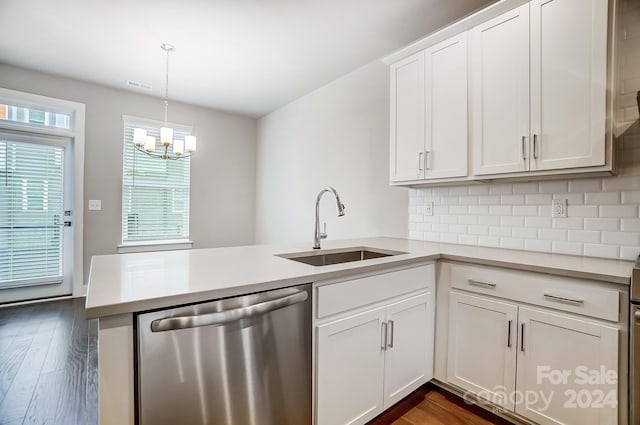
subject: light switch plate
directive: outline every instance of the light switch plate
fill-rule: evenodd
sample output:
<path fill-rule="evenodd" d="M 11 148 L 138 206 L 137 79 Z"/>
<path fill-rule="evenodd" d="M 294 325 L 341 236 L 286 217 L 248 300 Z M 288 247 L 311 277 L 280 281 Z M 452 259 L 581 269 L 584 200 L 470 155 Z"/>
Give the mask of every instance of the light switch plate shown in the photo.
<path fill-rule="evenodd" d="M 88 209 L 91 210 L 101 210 L 101 200 L 89 200 Z"/>
<path fill-rule="evenodd" d="M 432 216 L 434 215 L 433 206 L 433 202 L 427 202 L 425 206 L 425 211 L 424 215 L 427 216 Z"/>
<path fill-rule="evenodd" d="M 555 218 L 567 218 L 567 199 L 553 199 L 552 202 L 552 217 Z"/>

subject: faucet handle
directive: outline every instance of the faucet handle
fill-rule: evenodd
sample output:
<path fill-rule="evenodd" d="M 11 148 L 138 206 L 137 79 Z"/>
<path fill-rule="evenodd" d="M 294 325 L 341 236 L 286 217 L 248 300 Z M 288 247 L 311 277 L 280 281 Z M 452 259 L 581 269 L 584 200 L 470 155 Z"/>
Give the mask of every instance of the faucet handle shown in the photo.
<path fill-rule="evenodd" d="M 327 238 L 326 227 L 327 227 L 325 221 L 323 224 L 323 232 L 321 232 L 319 236 L 321 240 L 322 239 L 326 239 Z"/>

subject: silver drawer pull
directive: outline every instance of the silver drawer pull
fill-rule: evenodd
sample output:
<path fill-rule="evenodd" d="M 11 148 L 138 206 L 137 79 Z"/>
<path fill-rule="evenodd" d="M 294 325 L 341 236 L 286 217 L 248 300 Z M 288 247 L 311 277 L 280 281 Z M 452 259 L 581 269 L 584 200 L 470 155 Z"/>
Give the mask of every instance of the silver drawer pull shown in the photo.
<path fill-rule="evenodd" d="M 496 283 L 477 281 L 478 280 L 469 279 L 468 282 L 471 285 L 483 287 L 488 288 L 494 288 L 498 285 L 494 284 Z"/>
<path fill-rule="evenodd" d="M 584 304 L 584 300 L 554 295 L 545 293 L 544 297 L 552 301 L 555 301 L 570 304 L 578 305 L 582 305 Z"/>
<path fill-rule="evenodd" d="M 634 316 L 636 320 L 640 320 L 640 311 L 635 311 Z"/>
<path fill-rule="evenodd" d="M 386 351 L 387 347 L 388 335 L 388 326 L 386 322 L 381 322 L 381 338 L 382 340 L 381 345 L 381 349 Z"/>

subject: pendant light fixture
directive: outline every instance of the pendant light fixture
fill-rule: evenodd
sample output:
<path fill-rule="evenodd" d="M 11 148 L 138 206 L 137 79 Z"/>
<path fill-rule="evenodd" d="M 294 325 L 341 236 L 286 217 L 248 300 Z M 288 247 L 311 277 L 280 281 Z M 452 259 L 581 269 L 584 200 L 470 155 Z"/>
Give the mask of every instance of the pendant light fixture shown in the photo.
<path fill-rule="evenodd" d="M 152 157 L 167 160 L 179 159 L 189 157 L 192 153 L 196 151 L 196 136 L 186 136 L 184 140 L 173 140 L 174 130 L 168 126 L 168 93 L 169 71 L 169 54 L 175 50 L 175 46 L 165 43 L 161 45 L 162 50 L 166 52 L 166 76 L 165 80 L 164 113 L 164 126 L 160 128 L 160 136 L 161 152 L 155 153 L 156 147 L 156 138 L 148 135 L 146 130 L 142 128 L 134 128 L 133 142 L 136 149 Z M 169 146 L 173 144 L 173 148 L 171 154 L 169 151 Z"/>

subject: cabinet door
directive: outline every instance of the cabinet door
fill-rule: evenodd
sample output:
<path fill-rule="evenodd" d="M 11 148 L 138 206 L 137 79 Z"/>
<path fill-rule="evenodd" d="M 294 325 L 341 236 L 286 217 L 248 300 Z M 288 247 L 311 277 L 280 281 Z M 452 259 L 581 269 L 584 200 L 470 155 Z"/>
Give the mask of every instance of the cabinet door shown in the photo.
<path fill-rule="evenodd" d="M 471 37 L 471 65 L 472 139 L 474 158 L 474 175 L 484 175 L 502 173 L 519 172 L 528 170 L 527 147 L 529 131 L 529 5 L 527 4 L 506 13 L 474 28 Z"/>
<path fill-rule="evenodd" d="M 467 176 L 468 117 L 467 40 L 466 32 L 427 49 L 425 58 L 426 80 L 426 120 L 425 179 L 445 178 Z"/>
<path fill-rule="evenodd" d="M 383 386 L 384 352 L 382 331 L 385 309 L 380 308 L 323 325 L 317 327 L 317 425 L 328 425 L 363 424 L 375 417 L 383 411 Z"/>
<path fill-rule="evenodd" d="M 607 23 L 608 0 L 533 0 L 531 4 L 531 64 L 532 132 L 536 138 L 533 148 L 531 170 L 545 170 L 605 165 L 605 146 Z"/>
<path fill-rule="evenodd" d="M 472 296 L 452 291 L 450 295 L 449 343 L 447 381 L 513 412 L 514 404 L 511 397 L 515 387 L 517 306 L 513 304 L 491 300 L 483 297 Z"/>
<path fill-rule="evenodd" d="M 390 116 L 391 162 L 390 166 L 391 180 L 395 182 L 420 179 L 424 178 L 425 109 L 425 83 L 424 50 L 391 66 L 390 82 L 391 86 L 390 95 Z"/>
<path fill-rule="evenodd" d="M 385 357 L 384 384 L 384 409 L 388 408 L 399 401 L 420 386 L 433 378 L 434 327 L 435 319 L 434 293 L 430 292 L 393 304 L 387 308 L 387 324 L 388 330 Z"/>
<path fill-rule="evenodd" d="M 516 406 L 516 412 L 542 425 L 557 424 L 605 425 L 618 423 L 617 410 L 610 402 L 617 402 L 617 382 L 612 384 L 588 384 L 579 382 L 587 373 L 596 374 L 597 378 L 607 378 L 607 374 L 614 374 L 617 378 L 618 368 L 618 333 L 617 329 L 585 320 L 539 310 L 521 307 L 519 311 L 519 337 L 517 365 L 517 384 L 518 392 L 526 396 Z"/>

